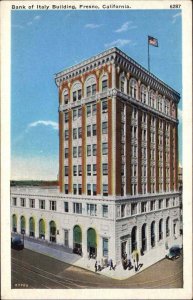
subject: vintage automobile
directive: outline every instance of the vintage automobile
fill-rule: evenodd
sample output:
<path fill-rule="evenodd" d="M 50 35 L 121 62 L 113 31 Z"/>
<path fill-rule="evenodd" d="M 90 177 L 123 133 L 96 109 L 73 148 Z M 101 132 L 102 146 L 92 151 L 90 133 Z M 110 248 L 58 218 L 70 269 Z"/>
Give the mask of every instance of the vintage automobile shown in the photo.
<path fill-rule="evenodd" d="M 12 237 L 11 240 L 11 248 L 14 249 L 18 250 L 22 250 L 24 249 L 24 245 L 23 241 L 22 241 L 20 236 L 14 236 L 16 237 Z"/>
<path fill-rule="evenodd" d="M 179 245 L 174 245 L 176 246 L 172 246 L 169 250 L 167 256 L 166 254 L 166 258 L 173 260 L 174 260 L 180 257 L 181 253 L 181 249 Z"/>

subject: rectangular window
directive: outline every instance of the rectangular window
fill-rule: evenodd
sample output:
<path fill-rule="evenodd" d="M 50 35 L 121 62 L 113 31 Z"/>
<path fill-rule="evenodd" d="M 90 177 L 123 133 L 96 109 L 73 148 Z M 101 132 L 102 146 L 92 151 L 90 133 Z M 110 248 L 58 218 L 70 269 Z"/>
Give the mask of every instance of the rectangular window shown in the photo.
<path fill-rule="evenodd" d="M 98 194 L 96 192 L 96 184 L 93 184 L 93 195 L 94 195 Z"/>
<path fill-rule="evenodd" d="M 102 153 L 103 155 L 107 155 L 108 153 L 108 143 L 102 143 Z"/>
<path fill-rule="evenodd" d="M 92 145 L 93 152 L 93 156 L 96 156 L 97 152 L 97 145 L 95 144 Z"/>
<path fill-rule="evenodd" d="M 77 110 L 75 108 L 73 111 L 73 120 L 77 119 Z"/>
<path fill-rule="evenodd" d="M 65 166 L 65 176 L 68 176 L 68 166 Z"/>
<path fill-rule="evenodd" d="M 91 156 L 91 145 L 87 145 L 87 156 Z"/>
<path fill-rule="evenodd" d="M 91 96 L 91 86 L 87 86 L 86 91 L 86 96 L 89 97 Z"/>
<path fill-rule="evenodd" d="M 108 205 L 102 205 L 102 216 L 108 218 Z"/>
<path fill-rule="evenodd" d="M 103 184 L 103 196 L 108 196 L 108 185 L 107 184 Z"/>
<path fill-rule="evenodd" d="M 27 206 L 26 205 L 26 199 L 25 198 L 21 198 L 20 201 L 20 205 L 23 207 Z"/>
<path fill-rule="evenodd" d="M 77 193 L 77 184 L 73 184 L 73 194 L 76 195 Z"/>
<path fill-rule="evenodd" d="M 73 167 L 73 176 L 77 176 L 77 166 L 75 164 Z"/>
<path fill-rule="evenodd" d="M 82 157 L 82 146 L 78 146 L 78 157 Z"/>
<path fill-rule="evenodd" d="M 12 199 L 12 204 L 13 206 L 17 206 L 17 199 L 18 198 L 14 197 Z"/>
<path fill-rule="evenodd" d="M 73 147 L 73 158 L 76 158 L 77 156 L 77 147 Z"/>
<path fill-rule="evenodd" d="M 97 173 L 96 164 L 93 164 L 93 176 L 96 176 Z"/>
<path fill-rule="evenodd" d="M 64 202 L 64 212 L 69 212 L 69 207 L 68 202 Z"/>
<path fill-rule="evenodd" d="M 87 128 L 87 137 L 90 137 L 91 135 L 91 125 L 88 125 Z"/>
<path fill-rule="evenodd" d="M 69 131 L 67 130 L 65 130 L 65 140 L 68 140 L 69 138 Z"/>
<path fill-rule="evenodd" d="M 121 217 L 125 217 L 126 213 L 126 206 L 127 205 L 123 204 L 121 206 Z"/>
<path fill-rule="evenodd" d="M 106 113 L 108 110 L 107 101 L 103 101 L 102 104 L 102 113 Z"/>
<path fill-rule="evenodd" d="M 69 247 L 69 234 L 68 230 L 64 230 L 64 246 Z"/>
<path fill-rule="evenodd" d="M 68 158 L 68 148 L 65 148 L 65 158 Z"/>
<path fill-rule="evenodd" d="M 108 175 L 108 164 L 102 164 L 103 175 Z"/>
<path fill-rule="evenodd" d="M 137 203 L 131 203 L 131 215 L 133 215 L 137 214 Z"/>
<path fill-rule="evenodd" d="M 78 194 L 81 195 L 82 193 L 82 184 L 78 184 Z"/>
<path fill-rule="evenodd" d="M 65 94 L 64 97 L 64 103 L 67 104 L 68 104 L 68 99 L 69 101 L 68 97 L 68 94 Z"/>
<path fill-rule="evenodd" d="M 108 122 L 103 122 L 102 125 L 102 134 L 107 134 L 108 128 Z"/>
<path fill-rule="evenodd" d="M 81 117 L 82 115 L 82 109 L 80 107 L 78 110 L 78 117 Z"/>
<path fill-rule="evenodd" d="M 87 176 L 91 176 L 91 165 L 89 165 L 91 164 L 87 165 Z"/>
<path fill-rule="evenodd" d="M 108 257 L 108 239 L 104 238 L 103 239 L 103 257 Z"/>
<path fill-rule="evenodd" d="M 95 136 L 96 136 L 96 131 L 97 133 L 96 128 L 96 124 L 93 124 L 92 127 L 92 135 Z"/>
<path fill-rule="evenodd" d="M 78 130 L 78 138 L 82 138 L 82 127 L 79 127 Z"/>
<path fill-rule="evenodd" d="M 152 200 L 150 203 L 150 209 L 151 211 L 155 210 L 155 200 Z"/>
<path fill-rule="evenodd" d="M 73 94 L 73 101 L 76 101 L 76 91 L 74 91 Z"/>
<path fill-rule="evenodd" d="M 49 201 L 50 203 L 50 210 L 55 211 L 56 211 L 56 201 Z"/>
<path fill-rule="evenodd" d="M 78 175 L 81 176 L 82 176 L 82 165 L 78 165 Z"/>
<path fill-rule="evenodd" d="M 65 184 L 65 194 L 68 194 L 68 184 Z"/>
<path fill-rule="evenodd" d="M 91 106 L 89 105 L 87 105 L 87 117 L 91 116 Z"/>
<path fill-rule="evenodd" d="M 96 84 L 93 84 L 92 87 L 92 95 L 95 95 L 96 93 Z"/>
<path fill-rule="evenodd" d="M 160 209 L 164 208 L 163 207 L 163 200 L 161 198 L 158 203 L 159 210 Z"/>
<path fill-rule="evenodd" d="M 92 107 L 92 114 L 93 116 L 96 115 L 97 108 L 96 104 L 93 104 Z"/>
<path fill-rule="evenodd" d="M 91 195 L 91 184 L 87 184 L 87 195 Z"/>
<path fill-rule="evenodd" d="M 87 204 L 87 215 L 93 216 L 97 216 L 97 205 L 95 204 Z"/>
<path fill-rule="evenodd" d="M 108 91 L 107 90 L 107 83 L 108 83 L 107 79 L 106 79 L 102 81 L 102 92 Z"/>
<path fill-rule="evenodd" d="M 170 199 L 168 197 L 166 200 L 166 207 L 168 208 L 170 205 Z"/>
<path fill-rule="evenodd" d="M 147 211 L 147 202 L 142 202 L 141 205 L 141 212 L 143 213 Z"/>
<path fill-rule="evenodd" d="M 45 209 L 45 200 L 39 200 L 39 208 L 41 209 Z"/>
<path fill-rule="evenodd" d="M 78 100 L 81 100 L 82 95 L 82 91 L 80 90 L 78 90 Z"/>
<path fill-rule="evenodd" d="M 35 199 L 29 199 L 29 204 L 30 208 L 35 208 Z"/>
<path fill-rule="evenodd" d="M 65 123 L 69 122 L 68 121 L 68 112 L 66 112 L 65 115 Z"/>
<path fill-rule="evenodd" d="M 73 139 L 77 139 L 77 128 L 74 128 L 73 131 Z"/>
<path fill-rule="evenodd" d="M 73 203 L 73 212 L 77 214 L 82 214 L 82 203 Z"/>

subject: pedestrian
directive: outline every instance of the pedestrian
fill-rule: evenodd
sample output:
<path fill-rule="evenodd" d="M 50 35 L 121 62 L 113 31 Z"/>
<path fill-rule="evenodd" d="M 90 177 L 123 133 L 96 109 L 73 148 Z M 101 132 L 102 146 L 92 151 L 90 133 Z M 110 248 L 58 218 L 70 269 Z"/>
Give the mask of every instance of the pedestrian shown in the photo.
<path fill-rule="evenodd" d="M 97 260 L 95 263 L 95 272 L 97 272 Z"/>

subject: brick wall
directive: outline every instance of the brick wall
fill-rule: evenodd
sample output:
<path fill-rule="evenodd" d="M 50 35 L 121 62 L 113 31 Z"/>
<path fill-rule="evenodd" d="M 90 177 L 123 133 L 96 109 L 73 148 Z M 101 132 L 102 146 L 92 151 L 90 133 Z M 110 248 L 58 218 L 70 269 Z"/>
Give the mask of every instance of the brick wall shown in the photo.
<path fill-rule="evenodd" d="M 131 189 L 131 150 L 131 122 L 132 108 L 130 105 L 126 105 L 126 194 L 130 194 L 130 196 L 132 192 Z"/>
<path fill-rule="evenodd" d="M 108 194 L 111 195 L 112 195 L 112 99 L 109 99 L 108 102 Z"/>

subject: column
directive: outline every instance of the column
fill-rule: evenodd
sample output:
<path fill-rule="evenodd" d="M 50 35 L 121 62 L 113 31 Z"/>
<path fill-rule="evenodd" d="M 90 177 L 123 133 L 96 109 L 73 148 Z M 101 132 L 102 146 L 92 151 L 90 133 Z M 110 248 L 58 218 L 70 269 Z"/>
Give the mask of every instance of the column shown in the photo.
<path fill-rule="evenodd" d="M 83 230 L 85 231 L 82 230 L 82 248 L 83 257 L 88 258 L 87 245 L 87 230 Z"/>
<path fill-rule="evenodd" d="M 141 150 L 141 131 L 142 133 L 141 126 L 141 122 L 142 114 L 140 110 L 138 110 L 138 194 L 141 194 L 142 193 L 141 178 L 142 173 L 141 170 L 141 161 L 142 157 Z"/>
<path fill-rule="evenodd" d="M 176 124 L 174 128 L 175 132 L 174 143 L 175 150 L 174 165 L 175 165 L 174 170 L 175 181 L 174 182 L 174 190 L 176 190 L 177 192 L 178 188 L 178 124 Z"/>
<path fill-rule="evenodd" d="M 166 123 L 167 122 L 163 121 L 163 192 L 167 191 L 166 190 Z"/>
<path fill-rule="evenodd" d="M 60 192 L 64 192 L 64 116 L 63 112 L 60 111 L 59 114 L 59 184 Z"/>
<path fill-rule="evenodd" d="M 170 190 L 172 191 L 174 190 L 173 181 L 173 127 L 171 123 L 170 125 L 170 165 L 169 163 L 170 167 Z"/>
<path fill-rule="evenodd" d="M 150 153 L 151 155 L 150 150 L 150 124 L 151 120 L 150 120 L 151 118 L 150 114 L 147 113 L 147 193 L 150 193 L 151 191 L 151 175 L 150 158 Z"/>
<path fill-rule="evenodd" d="M 112 99 L 109 99 L 108 102 L 108 195 L 112 195 Z"/>
<path fill-rule="evenodd" d="M 121 104 L 116 98 L 116 195 L 121 195 L 121 166 L 122 162 L 121 149 Z"/>
<path fill-rule="evenodd" d="M 86 140 L 86 108 L 85 103 L 82 107 L 82 194 L 86 194 L 86 153 L 87 149 Z"/>
<path fill-rule="evenodd" d="M 96 118 L 97 136 L 97 155 L 96 159 L 97 165 L 97 178 L 96 182 L 97 188 L 97 195 L 100 195 L 101 193 L 101 104 L 100 99 L 97 103 L 97 113 Z"/>
<path fill-rule="evenodd" d="M 158 138 L 158 133 L 159 131 L 158 126 L 159 120 L 160 119 L 156 118 L 156 123 L 155 138 L 155 165 L 156 178 L 155 189 L 158 194 L 159 192 L 159 158 L 158 145 L 159 147 Z"/>
<path fill-rule="evenodd" d="M 69 120 L 68 122 L 69 126 L 68 128 L 69 132 L 69 136 L 68 145 L 69 149 L 68 166 L 68 189 L 69 193 L 72 193 L 72 110 L 71 110 L 68 112 L 69 116 Z"/>
<path fill-rule="evenodd" d="M 131 122 L 132 108 L 130 105 L 126 105 L 126 194 L 132 195 L 131 186 L 131 158 L 132 154 L 131 143 Z"/>

